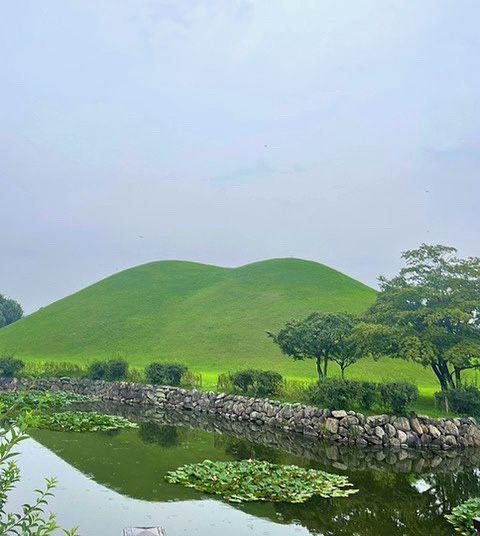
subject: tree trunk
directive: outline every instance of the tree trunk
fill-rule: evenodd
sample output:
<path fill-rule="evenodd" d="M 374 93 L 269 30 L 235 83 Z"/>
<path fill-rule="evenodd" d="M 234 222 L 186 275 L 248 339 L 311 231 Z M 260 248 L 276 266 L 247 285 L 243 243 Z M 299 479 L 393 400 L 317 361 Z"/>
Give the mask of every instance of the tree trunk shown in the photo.
<path fill-rule="evenodd" d="M 457 389 L 461 387 L 461 369 L 455 367 L 454 370 L 455 375 L 455 379 L 456 387 Z"/>
<path fill-rule="evenodd" d="M 319 381 L 323 379 L 323 374 L 321 364 L 321 359 L 320 357 L 316 357 L 315 362 L 316 360 L 316 369 Z"/>
<path fill-rule="evenodd" d="M 440 384 L 442 390 L 444 391 L 448 390 L 448 384 L 442 373 L 442 372 L 439 367 L 436 363 L 431 363 L 431 367 Z"/>
<path fill-rule="evenodd" d="M 328 360 L 329 359 L 328 356 L 325 356 L 324 361 L 324 371 L 323 373 L 325 379 L 327 376 Z"/>
<path fill-rule="evenodd" d="M 341 366 L 341 376 L 342 380 L 346 379 L 344 377 L 345 371 L 345 367 Z"/>

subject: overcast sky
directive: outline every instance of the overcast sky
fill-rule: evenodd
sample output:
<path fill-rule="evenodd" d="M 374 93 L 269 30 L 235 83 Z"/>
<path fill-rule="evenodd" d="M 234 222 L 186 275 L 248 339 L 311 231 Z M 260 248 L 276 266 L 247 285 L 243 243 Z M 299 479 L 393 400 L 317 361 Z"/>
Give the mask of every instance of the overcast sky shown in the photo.
<path fill-rule="evenodd" d="M 392 274 L 399 266 L 399 252 L 425 241 L 455 245 L 463 255 L 480 255 L 480 69 L 479 0 L 170 0 L 19 0 L 2 3 L 0 22 L 0 292 L 18 299 L 29 312 L 121 269 L 149 261 L 176 258 L 233 266 L 265 258 L 294 256 L 320 261 L 374 286 L 378 273 Z"/>

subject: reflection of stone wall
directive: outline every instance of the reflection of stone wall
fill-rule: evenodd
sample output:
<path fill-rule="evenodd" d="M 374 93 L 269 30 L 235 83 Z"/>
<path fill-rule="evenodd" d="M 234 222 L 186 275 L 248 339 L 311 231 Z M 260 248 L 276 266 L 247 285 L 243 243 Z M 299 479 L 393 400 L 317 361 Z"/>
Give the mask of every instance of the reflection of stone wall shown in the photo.
<path fill-rule="evenodd" d="M 229 421 L 238 422 L 244 421 L 300 434 L 314 438 L 324 438 L 334 442 L 362 446 L 387 446 L 399 448 L 416 447 L 426 447 L 445 450 L 455 447 L 480 446 L 480 429 L 474 418 L 434 419 L 419 416 L 401 417 L 382 415 L 367 417 L 363 414 L 350 411 L 322 409 L 296 404 L 281 403 L 273 400 L 249 398 L 238 395 L 226 395 L 222 393 L 191 391 L 165 386 L 155 386 L 122 382 L 108 382 L 74 378 L 46 379 L 9 379 L 1 378 L 0 389 L 31 389 L 55 391 L 61 390 L 96 396 L 101 399 L 162 408 L 172 408 L 192 411 L 196 414 L 218 415 Z"/>
<path fill-rule="evenodd" d="M 279 450 L 302 458 L 324 463 L 330 469 L 354 471 L 373 470 L 392 473 L 412 473 L 419 474 L 448 473 L 452 474 L 469 469 L 477 469 L 480 465 L 480 448 L 438 450 L 428 449 L 408 449 L 367 447 L 360 449 L 347 445 L 323 441 L 278 429 L 245 421 L 234 421 L 218 418 L 214 415 L 196 413 L 174 409 L 153 408 L 113 403 L 101 402 L 88 407 L 97 411 L 121 415 L 134 421 L 153 423 L 167 427 L 180 426 L 208 431 L 225 437 L 225 441 L 243 442 Z"/>

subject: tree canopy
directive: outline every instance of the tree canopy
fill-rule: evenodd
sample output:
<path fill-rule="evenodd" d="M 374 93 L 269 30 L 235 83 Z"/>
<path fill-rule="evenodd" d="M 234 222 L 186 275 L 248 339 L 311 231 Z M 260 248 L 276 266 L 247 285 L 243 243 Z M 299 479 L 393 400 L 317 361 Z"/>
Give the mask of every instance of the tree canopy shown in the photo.
<path fill-rule="evenodd" d="M 23 315 L 23 310 L 19 303 L 12 299 L 7 298 L 0 294 L 0 328 L 10 324 L 20 319 Z"/>
<path fill-rule="evenodd" d="M 360 357 L 355 348 L 350 337 L 357 320 L 353 315 L 346 313 L 313 313 L 301 320 L 292 320 L 287 322 L 284 327 L 276 334 L 269 333 L 282 352 L 296 360 L 315 359 L 317 374 L 320 379 L 327 377 L 329 360 L 337 362 L 341 368 L 343 377 L 345 368 L 351 365 Z"/>
<path fill-rule="evenodd" d="M 406 251 L 401 255 L 405 265 L 396 276 L 390 279 L 379 277 L 380 291 L 374 304 L 365 315 L 364 322 L 358 329 L 359 345 L 363 351 L 375 356 L 386 355 L 411 360 L 430 367 L 444 390 L 461 386 L 461 371 L 480 367 L 480 257 L 458 258 L 456 248 L 439 245 L 429 245 L 423 244 L 418 249 Z"/>

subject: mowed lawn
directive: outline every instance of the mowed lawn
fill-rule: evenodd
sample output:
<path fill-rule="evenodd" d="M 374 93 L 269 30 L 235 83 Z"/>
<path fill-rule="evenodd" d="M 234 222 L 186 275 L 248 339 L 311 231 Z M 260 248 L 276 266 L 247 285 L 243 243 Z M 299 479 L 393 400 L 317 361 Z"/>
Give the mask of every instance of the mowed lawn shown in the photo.
<path fill-rule="evenodd" d="M 251 368 L 276 370 L 288 379 L 315 380 L 315 367 L 311 360 L 299 362 L 282 355 L 265 332 L 277 330 L 289 319 L 302 317 L 313 311 L 325 312 L 342 311 L 361 313 L 375 300 L 375 291 L 363 284 L 322 264 L 298 259 L 272 259 L 234 268 L 227 268 L 182 261 L 161 261 L 139 266 L 116 274 L 40 310 L 11 325 L 0 330 L 0 353 L 13 354 L 24 360 L 69 361 L 84 365 L 96 359 L 107 359 L 116 354 L 124 356 L 134 368 L 142 368 L 153 361 L 185 363 L 192 371 L 202 374 L 204 387 L 214 387 L 219 373 Z M 433 374 L 419 365 L 398 360 L 382 359 L 376 362 L 366 358 L 348 369 L 346 378 L 376 381 L 409 381 L 417 384 L 422 392 L 422 404 L 433 408 L 433 392 L 438 389 Z M 332 364 L 331 375 L 339 375 L 338 369 Z"/>

